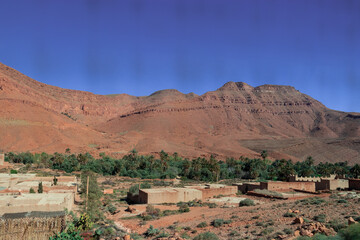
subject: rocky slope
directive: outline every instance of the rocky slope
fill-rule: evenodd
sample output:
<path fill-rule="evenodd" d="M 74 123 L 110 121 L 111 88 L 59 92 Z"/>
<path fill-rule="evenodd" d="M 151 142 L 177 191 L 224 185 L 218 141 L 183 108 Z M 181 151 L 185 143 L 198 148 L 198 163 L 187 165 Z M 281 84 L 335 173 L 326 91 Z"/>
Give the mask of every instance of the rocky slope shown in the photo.
<path fill-rule="evenodd" d="M 97 95 L 87 92 L 64 89 L 40 83 L 0 63 L 0 149 L 7 151 L 57 151 L 62 152 L 69 147 L 75 152 L 83 151 L 116 153 L 123 154 L 134 148 L 143 153 L 155 153 L 163 150 L 190 157 L 214 154 L 220 157 L 245 155 L 250 157 L 257 156 L 262 149 L 268 149 L 272 157 L 299 160 L 311 155 L 318 161 L 341 161 L 346 160 L 353 162 L 360 160 L 360 114 L 335 111 L 327 108 L 319 102 L 289 86 L 265 85 L 253 87 L 241 82 L 229 82 L 215 91 L 208 92 L 200 96 L 192 93 L 184 94 L 176 90 L 163 90 L 144 97 L 137 97 L 124 94 L 114 95 Z"/>

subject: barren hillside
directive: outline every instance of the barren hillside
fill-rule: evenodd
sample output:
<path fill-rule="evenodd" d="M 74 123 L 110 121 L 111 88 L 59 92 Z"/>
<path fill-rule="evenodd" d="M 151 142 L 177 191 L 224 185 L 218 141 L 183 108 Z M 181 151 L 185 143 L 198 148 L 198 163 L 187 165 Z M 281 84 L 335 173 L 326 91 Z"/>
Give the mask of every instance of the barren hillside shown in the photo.
<path fill-rule="evenodd" d="M 289 86 L 267 85 L 253 87 L 241 82 L 229 82 L 215 91 L 208 92 L 200 96 L 192 93 L 184 94 L 176 90 L 163 90 L 144 97 L 137 97 L 124 94 L 108 95 L 97 95 L 87 92 L 64 89 L 40 83 L 0 63 L 0 149 L 7 151 L 33 151 L 64 152 L 67 147 L 74 152 L 102 152 L 123 154 L 135 148 L 141 153 L 155 153 L 161 151 L 176 152 L 187 157 L 205 156 L 213 153 L 221 158 L 228 156 L 258 156 L 261 150 L 267 149 L 273 158 L 291 158 L 298 161 L 311 155 L 318 161 L 339 161 L 360 162 L 360 114 L 335 111 L 327 108 L 321 103 Z"/>

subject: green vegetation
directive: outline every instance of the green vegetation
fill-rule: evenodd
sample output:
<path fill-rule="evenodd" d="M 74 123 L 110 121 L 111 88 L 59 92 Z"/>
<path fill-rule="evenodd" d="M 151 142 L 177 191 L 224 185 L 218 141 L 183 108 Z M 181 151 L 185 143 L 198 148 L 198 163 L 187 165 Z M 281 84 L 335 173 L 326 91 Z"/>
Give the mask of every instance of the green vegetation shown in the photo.
<path fill-rule="evenodd" d="M 219 227 L 225 224 L 229 224 L 233 221 L 229 220 L 220 219 L 216 219 L 212 221 L 211 224 L 211 225 L 215 227 Z"/>
<path fill-rule="evenodd" d="M 287 217 L 296 217 L 296 214 L 294 213 L 287 212 L 282 216 Z"/>
<path fill-rule="evenodd" d="M 193 240 L 219 240 L 219 239 L 216 234 L 209 232 L 206 232 L 202 233 L 196 236 Z"/>
<path fill-rule="evenodd" d="M 36 193 L 34 189 L 31 187 L 29 191 L 29 193 Z"/>
<path fill-rule="evenodd" d="M 102 192 L 99 187 L 97 183 L 97 178 L 95 174 L 90 171 L 86 171 L 82 173 L 81 178 L 81 197 L 84 199 L 84 203 L 82 211 L 88 215 L 92 222 L 93 221 L 97 221 L 103 218 L 102 213 L 100 207 L 101 207 L 101 203 L 100 199 L 102 195 Z M 88 195 L 87 193 L 87 179 L 89 179 Z"/>
<path fill-rule="evenodd" d="M 339 231 L 339 233 L 335 236 L 327 236 L 319 234 L 317 234 L 312 237 L 304 237 L 306 236 L 299 237 L 295 240 L 351 240 L 360 239 L 360 225 L 358 222 L 357 224 L 353 224 Z"/>
<path fill-rule="evenodd" d="M 17 170 L 11 169 L 10 172 L 10 174 L 17 174 L 19 172 Z"/>
<path fill-rule="evenodd" d="M 239 159 L 229 158 L 224 161 L 218 161 L 212 155 L 209 159 L 203 158 L 197 158 L 190 160 L 179 156 L 175 152 L 172 156 L 162 150 L 158 159 L 151 155 L 146 156 L 138 155 L 135 149 L 120 159 L 115 159 L 102 153 L 98 158 L 94 158 L 90 153 L 83 153 L 77 154 L 71 153 L 69 148 L 64 154 L 60 153 L 48 154 L 47 153 L 35 154 L 28 152 L 16 154 L 12 152 L 6 153 L 5 160 L 12 163 L 21 163 L 38 168 L 49 168 L 63 170 L 68 173 L 75 171 L 91 171 L 103 175 L 111 175 L 126 176 L 134 178 L 153 179 L 161 179 L 174 178 L 179 176 L 185 179 L 200 181 L 217 181 L 223 179 L 253 179 L 257 178 L 261 180 L 287 180 L 288 177 L 294 174 L 301 176 L 328 176 L 331 174 L 339 174 L 351 177 L 359 176 L 360 172 L 360 165 L 349 166 L 347 162 L 329 163 L 320 163 L 314 166 L 314 159 L 308 157 L 305 161 L 294 163 L 290 160 L 281 159 L 272 162 L 266 158 L 266 152 L 262 153 L 263 158 L 255 158 L 253 159 L 241 157 Z M 153 185 L 161 184 L 165 185 L 170 183 L 164 182 L 160 182 Z M 145 185 L 140 188 L 146 188 L 146 182 Z"/>
<path fill-rule="evenodd" d="M 240 201 L 239 205 L 240 207 L 245 206 L 254 206 L 255 204 L 253 200 L 249 199 L 245 199 L 241 201 Z"/>
<path fill-rule="evenodd" d="M 43 193 L 43 185 L 41 181 L 38 185 L 38 193 Z"/>
<path fill-rule="evenodd" d="M 203 228 L 208 226 L 207 222 L 202 222 L 198 224 L 197 227 L 199 228 Z"/>
<path fill-rule="evenodd" d="M 150 226 L 144 234 L 145 236 L 149 237 L 154 236 L 158 234 L 159 234 L 160 230 L 155 228 L 151 225 Z"/>

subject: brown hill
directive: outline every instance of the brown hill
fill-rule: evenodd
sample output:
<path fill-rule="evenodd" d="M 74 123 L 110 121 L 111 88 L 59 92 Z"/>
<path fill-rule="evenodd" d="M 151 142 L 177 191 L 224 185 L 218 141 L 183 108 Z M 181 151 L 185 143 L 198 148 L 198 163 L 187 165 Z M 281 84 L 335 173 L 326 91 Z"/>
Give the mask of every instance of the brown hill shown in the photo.
<path fill-rule="evenodd" d="M 38 82 L 0 63 L 0 148 L 6 151 L 32 151 L 63 152 L 68 147 L 74 152 L 101 152 L 125 154 L 135 147 L 140 153 L 158 153 L 161 149 L 171 153 L 175 152 L 188 157 L 204 156 L 214 154 L 220 157 L 259 156 L 260 150 L 267 149 L 273 158 L 291 158 L 295 160 L 303 159 L 310 155 L 318 161 L 344 161 L 355 162 L 360 160 L 360 114 L 335 111 L 327 108 L 319 102 L 289 86 L 265 85 L 253 87 L 241 82 L 229 82 L 217 90 L 199 96 L 193 93 L 184 94 L 176 90 L 163 90 L 144 97 L 137 97 L 124 94 L 114 95 L 97 95 L 87 92 L 63 89 Z"/>

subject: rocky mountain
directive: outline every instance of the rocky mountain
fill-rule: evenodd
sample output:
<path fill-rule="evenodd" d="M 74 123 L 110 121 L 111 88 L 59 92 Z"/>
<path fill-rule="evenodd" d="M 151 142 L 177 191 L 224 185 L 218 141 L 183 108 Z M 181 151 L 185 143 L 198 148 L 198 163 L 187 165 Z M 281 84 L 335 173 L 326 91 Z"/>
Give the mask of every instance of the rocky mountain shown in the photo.
<path fill-rule="evenodd" d="M 38 82 L 0 63 L 0 148 L 6 151 L 63 152 L 69 147 L 74 153 L 88 151 L 94 153 L 103 152 L 122 155 L 135 148 L 141 153 L 155 154 L 163 150 L 171 153 L 176 152 L 187 157 L 207 156 L 213 153 L 222 159 L 228 156 L 238 157 L 242 155 L 251 157 L 258 156 L 261 150 L 267 149 L 271 157 L 301 160 L 310 155 L 317 161 L 343 161 L 356 162 L 360 161 L 360 114 L 335 111 L 327 108 L 321 103 L 289 86 L 267 85 L 253 87 L 241 82 L 229 82 L 215 91 L 208 92 L 200 96 L 192 93 L 184 94 L 176 90 L 160 90 L 148 96 L 137 97 L 124 94 L 98 95 L 87 92 L 64 89 Z"/>

